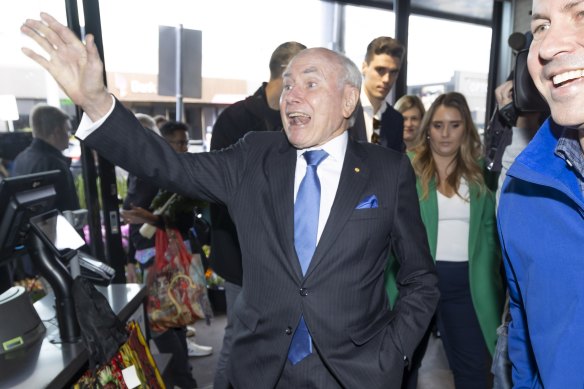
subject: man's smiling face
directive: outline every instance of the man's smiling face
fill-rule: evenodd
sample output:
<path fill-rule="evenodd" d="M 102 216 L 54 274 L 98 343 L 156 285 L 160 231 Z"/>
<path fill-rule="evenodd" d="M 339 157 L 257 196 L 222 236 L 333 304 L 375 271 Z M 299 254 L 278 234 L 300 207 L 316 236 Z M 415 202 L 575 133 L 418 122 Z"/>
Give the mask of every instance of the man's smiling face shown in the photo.
<path fill-rule="evenodd" d="M 283 75 L 284 88 L 280 100 L 280 111 L 286 134 L 291 144 L 295 147 L 301 149 L 321 145 L 343 133 L 348 128 L 348 119 L 354 108 L 358 95 L 357 89 L 346 85 L 342 85 L 343 68 L 333 52 L 320 48 L 304 50 L 293 59 Z"/>
<path fill-rule="evenodd" d="M 561 125 L 584 129 L 584 0 L 533 0 L 531 30 L 534 37 L 529 50 L 528 63 L 529 71 L 538 89 L 545 99 L 550 107 L 552 116 L 555 122 Z"/>

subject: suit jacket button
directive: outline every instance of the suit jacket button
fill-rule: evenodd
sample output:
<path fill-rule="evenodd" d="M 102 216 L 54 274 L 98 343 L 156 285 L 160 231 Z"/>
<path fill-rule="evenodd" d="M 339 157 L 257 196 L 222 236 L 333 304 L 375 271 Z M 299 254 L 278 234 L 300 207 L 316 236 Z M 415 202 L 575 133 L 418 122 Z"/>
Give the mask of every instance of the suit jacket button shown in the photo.
<path fill-rule="evenodd" d="M 287 335 L 291 335 L 292 333 L 292 328 L 289 326 L 288 326 L 285 331 L 286 336 Z"/>
<path fill-rule="evenodd" d="M 301 288 L 299 291 L 300 295 L 303 296 L 307 296 L 308 294 L 308 290 L 305 288 Z"/>

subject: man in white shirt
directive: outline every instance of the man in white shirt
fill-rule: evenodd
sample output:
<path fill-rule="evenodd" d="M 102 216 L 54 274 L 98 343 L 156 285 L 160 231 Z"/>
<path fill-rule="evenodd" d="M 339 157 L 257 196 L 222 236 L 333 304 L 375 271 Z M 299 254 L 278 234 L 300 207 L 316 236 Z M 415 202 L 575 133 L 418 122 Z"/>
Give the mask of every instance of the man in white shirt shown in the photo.
<path fill-rule="evenodd" d="M 251 132 L 229 149 L 207 153 L 177 153 L 162 139 L 143 128 L 132 114 L 108 93 L 102 81 L 103 68 L 92 35 L 86 35 L 86 46 L 69 30 L 44 12 L 41 21 L 27 19 L 21 30 L 47 51 L 49 60 L 26 48 L 23 52 L 49 70 L 68 95 L 86 114 L 76 134 L 105 157 L 140 177 L 148 178 L 161 187 L 191 197 L 226 205 L 236 226 L 241 247 L 243 271 L 242 289 L 232 310 L 236 318 L 227 376 L 232 386 L 240 388 L 375 388 L 398 387 L 404 370 L 434 311 L 438 300 L 437 279 L 420 215 L 413 170 L 407 157 L 369 144 L 352 141 L 347 135 L 358 100 L 361 79 L 358 68 L 344 56 L 324 48 L 305 49 L 293 58 L 283 75 L 284 87 L 280 101 L 280 109 L 285 131 Z M 390 243 L 400 263 L 398 276 L 399 296 L 391 310 L 384 290 L 384 275 Z M 149 156 L 148 160 L 132 158 L 141 153 Z"/>
<path fill-rule="evenodd" d="M 375 39 L 369 43 L 362 67 L 363 81 L 360 99 L 361 106 L 357 108 L 356 123 L 350 130 L 350 134 L 355 140 L 376 143 L 400 152 L 406 150 L 403 141 L 403 117 L 400 113 L 390 106 L 386 99 L 397 79 L 405 52 L 405 48 L 394 38 L 382 36 Z"/>

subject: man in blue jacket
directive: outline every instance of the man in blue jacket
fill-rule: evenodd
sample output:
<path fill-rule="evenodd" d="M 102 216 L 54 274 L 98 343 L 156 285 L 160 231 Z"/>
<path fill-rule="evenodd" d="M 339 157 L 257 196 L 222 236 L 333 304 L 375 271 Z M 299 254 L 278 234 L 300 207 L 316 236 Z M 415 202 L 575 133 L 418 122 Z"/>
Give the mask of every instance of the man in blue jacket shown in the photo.
<path fill-rule="evenodd" d="M 513 365 L 513 379 L 515 388 L 584 388 L 584 352 L 584 284 L 582 280 L 584 269 L 584 82 L 584 33 L 582 18 L 584 3 L 567 0 L 533 0 L 531 30 L 534 36 L 528 59 L 528 68 L 536 86 L 549 105 L 552 115 L 542 126 L 527 148 L 519 155 L 509 171 L 502 190 L 499 211 L 499 227 L 509 287 L 512 322 L 509 328 L 509 355 Z"/>

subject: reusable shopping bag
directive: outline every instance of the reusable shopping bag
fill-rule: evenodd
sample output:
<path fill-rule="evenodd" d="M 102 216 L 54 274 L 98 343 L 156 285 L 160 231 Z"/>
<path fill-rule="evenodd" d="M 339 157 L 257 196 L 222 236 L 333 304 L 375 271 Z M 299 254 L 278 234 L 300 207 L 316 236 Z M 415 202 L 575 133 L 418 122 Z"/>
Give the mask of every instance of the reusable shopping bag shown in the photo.
<path fill-rule="evenodd" d="M 147 274 L 148 298 L 147 308 L 150 327 L 155 331 L 161 332 L 168 328 L 181 327 L 191 324 L 201 319 L 209 319 L 212 315 L 212 310 L 208 296 L 204 271 L 200 255 L 190 253 L 187 249 L 179 231 L 173 228 L 156 229 L 156 246 L 155 262 Z"/>

